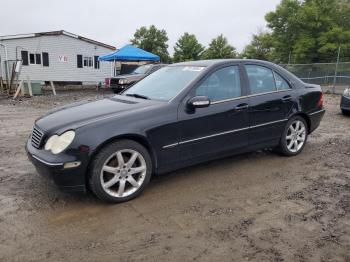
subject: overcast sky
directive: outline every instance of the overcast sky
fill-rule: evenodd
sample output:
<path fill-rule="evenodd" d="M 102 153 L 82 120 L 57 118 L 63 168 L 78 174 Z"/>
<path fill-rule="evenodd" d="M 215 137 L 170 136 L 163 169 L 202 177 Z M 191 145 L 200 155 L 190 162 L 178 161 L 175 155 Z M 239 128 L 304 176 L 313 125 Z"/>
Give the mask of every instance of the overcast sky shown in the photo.
<path fill-rule="evenodd" d="M 202 44 L 207 45 L 211 39 L 222 33 L 227 37 L 231 45 L 235 46 L 239 51 L 250 41 L 251 35 L 266 26 L 264 16 L 269 11 L 273 10 L 281 0 L 157 0 L 61 0 L 1 0 L 0 35 L 16 34 L 60 30 L 64 30 L 115 46 L 119 48 L 128 43 L 137 28 L 154 24 L 158 28 L 167 30 L 169 40 L 169 52 L 173 54 L 173 45 L 182 33 L 187 32 L 195 34 Z"/>

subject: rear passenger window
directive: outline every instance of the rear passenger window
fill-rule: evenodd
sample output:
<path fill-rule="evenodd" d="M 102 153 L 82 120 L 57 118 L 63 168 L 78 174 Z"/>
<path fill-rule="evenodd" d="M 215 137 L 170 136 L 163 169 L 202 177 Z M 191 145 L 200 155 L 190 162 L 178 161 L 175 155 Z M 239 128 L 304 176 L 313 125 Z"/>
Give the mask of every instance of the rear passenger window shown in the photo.
<path fill-rule="evenodd" d="M 218 70 L 213 73 L 208 77 L 200 85 L 196 90 L 196 96 L 207 96 L 212 102 L 234 98 L 241 96 L 241 88 L 239 70 L 238 66 L 230 66 Z"/>
<path fill-rule="evenodd" d="M 286 80 L 281 77 L 280 75 L 275 72 L 274 73 L 276 84 L 276 86 L 278 90 L 286 90 L 290 89 L 290 87 Z"/>
<path fill-rule="evenodd" d="M 262 66 L 252 65 L 246 65 L 245 67 L 247 72 L 251 93 L 252 94 L 256 94 L 270 92 L 278 90 L 276 88 L 274 76 L 272 70 Z"/>

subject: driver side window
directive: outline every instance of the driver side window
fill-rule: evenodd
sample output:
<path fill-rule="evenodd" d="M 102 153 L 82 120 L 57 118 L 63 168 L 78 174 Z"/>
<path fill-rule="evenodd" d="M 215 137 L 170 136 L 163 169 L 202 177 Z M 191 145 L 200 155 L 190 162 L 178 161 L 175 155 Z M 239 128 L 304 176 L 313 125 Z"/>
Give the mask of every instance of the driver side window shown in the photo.
<path fill-rule="evenodd" d="M 239 66 L 229 66 L 224 68 L 223 68 L 216 71 L 210 75 L 197 87 L 196 92 L 196 96 L 207 96 L 212 102 L 224 100 L 239 97 L 241 96 L 241 87 L 239 70 Z"/>

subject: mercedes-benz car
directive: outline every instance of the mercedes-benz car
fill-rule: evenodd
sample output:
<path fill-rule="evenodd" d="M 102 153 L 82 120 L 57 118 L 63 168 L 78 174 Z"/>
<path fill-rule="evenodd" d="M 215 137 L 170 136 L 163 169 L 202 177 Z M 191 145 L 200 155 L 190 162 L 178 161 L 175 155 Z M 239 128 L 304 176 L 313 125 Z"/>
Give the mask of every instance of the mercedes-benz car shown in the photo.
<path fill-rule="evenodd" d="M 324 114 L 323 97 L 320 86 L 305 83 L 281 67 L 271 63 L 255 60 L 208 60 L 174 64 L 164 67 L 130 87 L 120 95 L 92 102 L 83 102 L 55 110 L 37 120 L 26 145 L 29 158 L 41 174 L 52 178 L 60 188 L 73 191 L 83 191 L 90 190 L 100 199 L 111 202 L 120 202 L 129 200 L 139 195 L 149 182 L 152 175 L 158 175 L 199 163 L 235 154 L 269 148 L 273 148 L 281 154 L 287 156 L 294 156 L 302 152 L 308 137 L 319 125 Z"/>
<path fill-rule="evenodd" d="M 153 73 L 163 67 L 167 65 L 165 64 L 146 64 L 138 67 L 132 72 L 130 74 L 126 74 L 111 78 L 110 81 L 110 86 L 114 93 L 119 93 L 121 92 L 128 87 L 147 76 Z"/>
<path fill-rule="evenodd" d="M 340 108 L 341 108 L 342 113 L 346 115 L 350 115 L 350 88 L 346 88 L 341 98 Z"/>

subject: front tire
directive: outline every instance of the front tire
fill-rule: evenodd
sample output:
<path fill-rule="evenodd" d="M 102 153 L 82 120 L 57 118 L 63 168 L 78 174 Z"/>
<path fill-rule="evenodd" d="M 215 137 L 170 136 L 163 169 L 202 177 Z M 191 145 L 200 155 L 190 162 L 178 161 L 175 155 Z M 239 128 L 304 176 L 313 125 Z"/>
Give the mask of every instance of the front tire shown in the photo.
<path fill-rule="evenodd" d="M 138 196 L 142 192 L 149 182 L 152 171 L 152 161 L 147 149 L 140 144 L 132 140 L 118 140 L 103 148 L 96 156 L 93 161 L 89 179 L 90 190 L 100 199 L 104 201 L 116 203 L 128 201 Z"/>
<path fill-rule="evenodd" d="M 308 135 L 308 131 L 307 124 L 304 118 L 300 116 L 293 117 L 287 122 L 278 147 L 278 151 L 283 155 L 288 156 L 293 156 L 299 154 L 303 149 L 306 143 Z"/>

